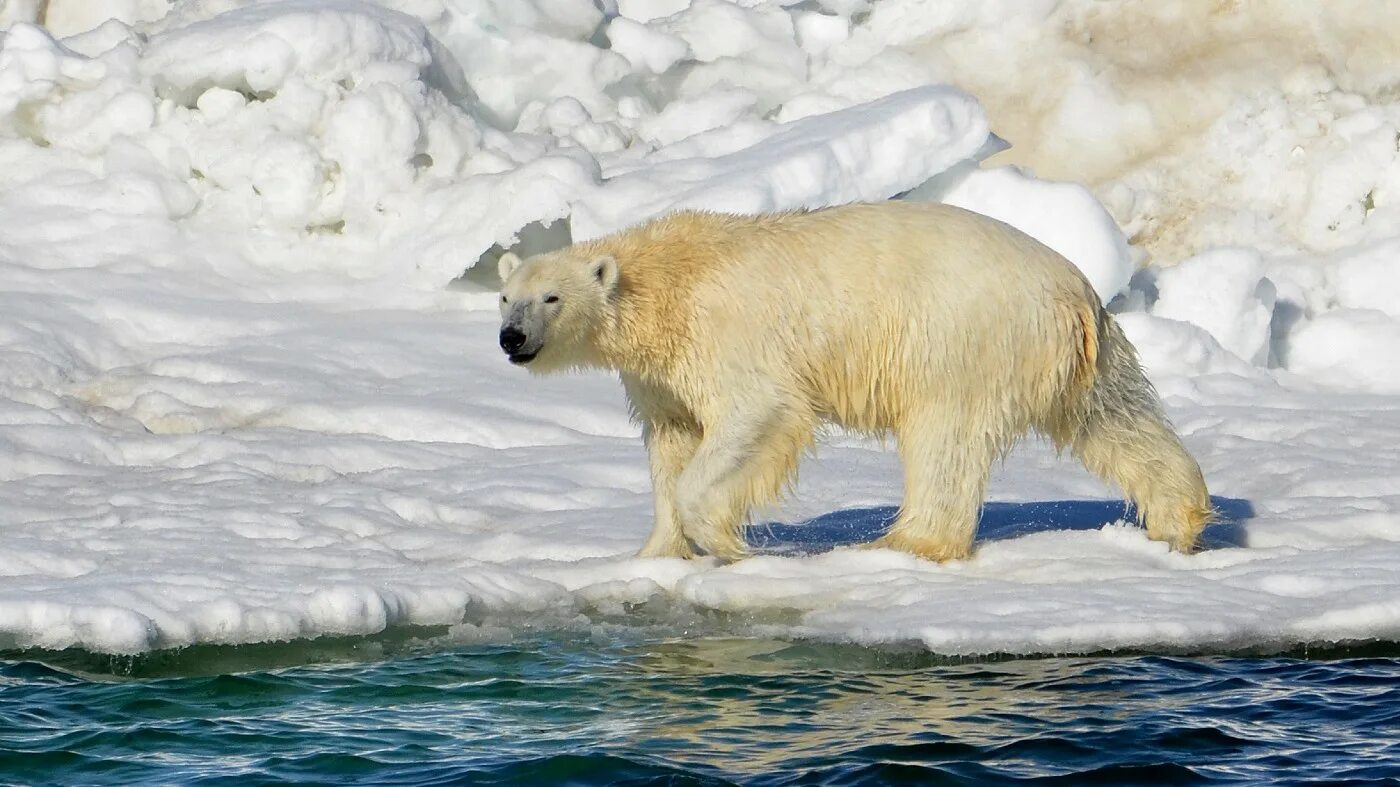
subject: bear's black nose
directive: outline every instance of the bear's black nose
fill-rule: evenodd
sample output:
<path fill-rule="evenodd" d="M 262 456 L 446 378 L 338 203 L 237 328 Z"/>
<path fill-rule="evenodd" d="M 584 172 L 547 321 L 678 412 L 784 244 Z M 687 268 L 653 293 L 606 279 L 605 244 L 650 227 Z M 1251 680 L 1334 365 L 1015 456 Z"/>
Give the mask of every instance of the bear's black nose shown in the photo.
<path fill-rule="evenodd" d="M 521 331 L 512 327 L 502 328 L 499 337 L 499 344 L 504 351 L 509 354 L 514 354 L 522 347 L 526 340 L 525 334 Z"/>

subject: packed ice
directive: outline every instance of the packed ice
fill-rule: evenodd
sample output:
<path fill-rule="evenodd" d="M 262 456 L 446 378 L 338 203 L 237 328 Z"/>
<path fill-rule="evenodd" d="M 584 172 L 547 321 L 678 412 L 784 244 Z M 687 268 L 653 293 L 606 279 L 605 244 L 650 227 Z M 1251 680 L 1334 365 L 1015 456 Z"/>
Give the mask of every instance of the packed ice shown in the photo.
<path fill-rule="evenodd" d="M 1247 650 L 1400 639 L 1400 239 L 1400 24 L 1373 2 L 1168 3 L 705 0 L 120 0 L 10 0 L 0 11 L 0 647 L 133 653 L 200 643 L 256 643 L 429 625 L 459 632 L 585 625 L 649 625 L 672 637 L 743 630 L 790 638 L 920 646 L 941 654 Z M 847 434 L 826 439 L 787 503 L 761 515 L 749 534 L 757 556 L 735 563 L 633 558 L 652 523 L 645 455 L 616 380 L 600 374 L 535 379 L 508 364 L 495 345 L 494 259 L 505 250 L 544 251 L 683 207 L 756 213 L 891 198 L 946 201 L 996 217 L 1037 237 L 1077 264 L 1126 330 L 1211 486 L 1221 518 L 1190 557 L 1148 540 L 1112 489 L 1031 441 L 996 471 L 973 559 L 940 565 L 861 545 L 885 528 L 902 493 L 889 447 Z"/>

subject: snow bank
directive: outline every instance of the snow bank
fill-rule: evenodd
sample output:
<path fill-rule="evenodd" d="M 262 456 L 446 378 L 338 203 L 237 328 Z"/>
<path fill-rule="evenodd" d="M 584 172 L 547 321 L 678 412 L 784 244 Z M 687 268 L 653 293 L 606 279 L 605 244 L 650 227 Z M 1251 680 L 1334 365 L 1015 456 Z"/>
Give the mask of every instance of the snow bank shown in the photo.
<path fill-rule="evenodd" d="M 393 626 L 487 623 L 508 628 L 646 621 L 677 637 L 736 630 L 867 643 L 914 642 L 948 654 L 1245 648 L 1400 637 L 1400 452 L 1396 253 L 1394 98 L 1387 91 L 1390 55 L 1360 46 L 1351 15 L 1308 29 L 1308 10 L 1269 2 L 1194 19 L 1185 6 L 1061 2 L 963 4 L 820 2 L 342 0 L 50 3 L 44 29 L 37 4 L 6 4 L 0 46 L 0 533 L 0 647 L 79 647 L 108 652 L 378 632 Z M 941 567 L 889 552 L 847 548 L 878 533 L 900 498 L 892 454 L 838 435 L 807 468 L 793 501 L 752 532 L 762 556 L 734 565 L 630 558 L 651 525 L 646 459 L 615 380 L 594 376 L 532 381 L 498 357 L 493 296 L 445 285 L 504 247 L 547 248 L 682 206 L 751 211 L 895 197 L 952 201 L 997 216 L 1045 240 L 1080 266 L 1130 334 L 1225 514 L 1200 555 L 1173 555 L 1128 524 L 1114 491 L 1034 445 L 997 470 L 975 559 Z M 1313 53 L 1281 79 L 1258 62 L 1305 39 L 1339 44 Z M 977 164 L 999 148 L 994 128 L 1027 170 Z M 1138 47 L 1122 33 L 1149 22 L 1161 35 Z M 1167 56 L 1186 33 L 1197 37 L 1179 63 Z M 1194 106 L 1176 81 L 1207 88 Z M 1263 29 L 1258 48 L 1228 45 Z"/>
<path fill-rule="evenodd" d="M 900 0 L 872 4 L 845 51 L 846 58 L 907 56 L 980 97 L 997 132 L 1014 145 L 1003 160 L 1028 166 L 1041 177 L 1086 183 L 1105 199 L 1131 237 L 1158 259 L 1172 262 L 1220 245 L 1319 253 L 1385 237 L 1395 223 L 1393 194 L 1400 170 L 1394 136 L 1400 113 L 1390 87 L 1400 73 L 1400 22 L 1367 0 L 1347 0 L 1339 5 L 1270 0 L 1205 8 L 1192 2 L 1106 3 L 1084 0 L 983 4 L 952 10 L 945 4 Z"/>
<path fill-rule="evenodd" d="M 69 166 L 100 176 L 119 166 L 168 203 L 165 217 L 251 247 L 243 257 L 256 265 L 287 269 L 322 268 L 433 287 L 457 277 L 494 246 L 514 244 L 523 228 L 569 218 L 576 238 L 602 234 L 677 206 L 744 211 L 776 210 L 891 197 L 977 155 L 989 137 L 985 117 L 974 99 L 953 89 L 928 86 L 830 101 L 830 112 L 779 122 L 763 117 L 802 88 L 806 61 L 786 10 L 701 3 L 650 27 L 620 16 L 607 21 L 588 3 L 483 6 L 476 14 L 417 17 L 354 0 L 295 0 L 269 4 L 238 2 L 181 5 L 144 35 L 117 19 L 61 45 L 37 27 L 20 25 L 10 32 L 0 67 L 0 120 L 16 139 L 44 146 Z M 788 79 L 752 85 L 754 62 L 768 63 L 772 55 L 709 37 L 707 20 L 789 40 Z M 625 55 L 589 42 L 616 27 Z M 637 80 L 665 84 L 684 72 L 685 78 L 661 93 Z M 723 84 L 694 84 L 702 72 Z"/>

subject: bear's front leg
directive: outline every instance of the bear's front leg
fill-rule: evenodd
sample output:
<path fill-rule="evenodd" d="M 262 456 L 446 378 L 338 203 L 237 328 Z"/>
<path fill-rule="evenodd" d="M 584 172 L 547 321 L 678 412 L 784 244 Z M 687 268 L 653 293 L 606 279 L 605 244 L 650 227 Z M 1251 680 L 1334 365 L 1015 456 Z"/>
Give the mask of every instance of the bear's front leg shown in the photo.
<path fill-rule="evenodd" d="M 676 490 L 677 480 L 694 455 L 700 442 L 698 431 L 683 424 L 671 421 L 649 422 L 644 423 L 643 436 L 647 447 L 654 493 L 655 512 L 653 530 L 637 556 L 644 557 L 670 557 L 691 558 L 695 556 L 694 550 L 686 538 L 676 511 Z"/>
<path fill-rule="evenodd" d="M 811 442 L 816 418 L 805 410 L 776 402 L 765 407 L 754 398 L 727 412 L 727 416 L 707 421 L 699 448 L 678 481 L 676 504 L 685 536 L 704 551 L 727 561 L 744 557 L 748 551 L 743 535 L 743 525 L 751 507 L 773 502 L 796 469 L 801 453 Z"/>

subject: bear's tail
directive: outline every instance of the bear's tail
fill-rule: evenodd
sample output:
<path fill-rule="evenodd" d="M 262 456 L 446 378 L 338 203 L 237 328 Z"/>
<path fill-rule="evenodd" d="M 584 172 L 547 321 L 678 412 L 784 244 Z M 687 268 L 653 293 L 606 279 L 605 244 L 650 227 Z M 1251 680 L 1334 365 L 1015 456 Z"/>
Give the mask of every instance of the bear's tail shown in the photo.
<path fill-rule="evenodd" d="M 1083 366 L 1072 398 L 1079 399 L 1068 428 L 1057 435 L 1057 442 L 1067 445 L 1091 472 L 1118 485 L 1135 504 L 1138 516 L 1152 539 L 1164 541 L 1179 552 L 1190 553 L 1199 534 L 1215 518 L 1201 470 L 1166 419 L 1159 397 L 1140 367 L 1136 351 L 1112 317 L 1096 304 L 1097 313 L 1082 318 L 1084 354 L 1079 359 Z"/>

